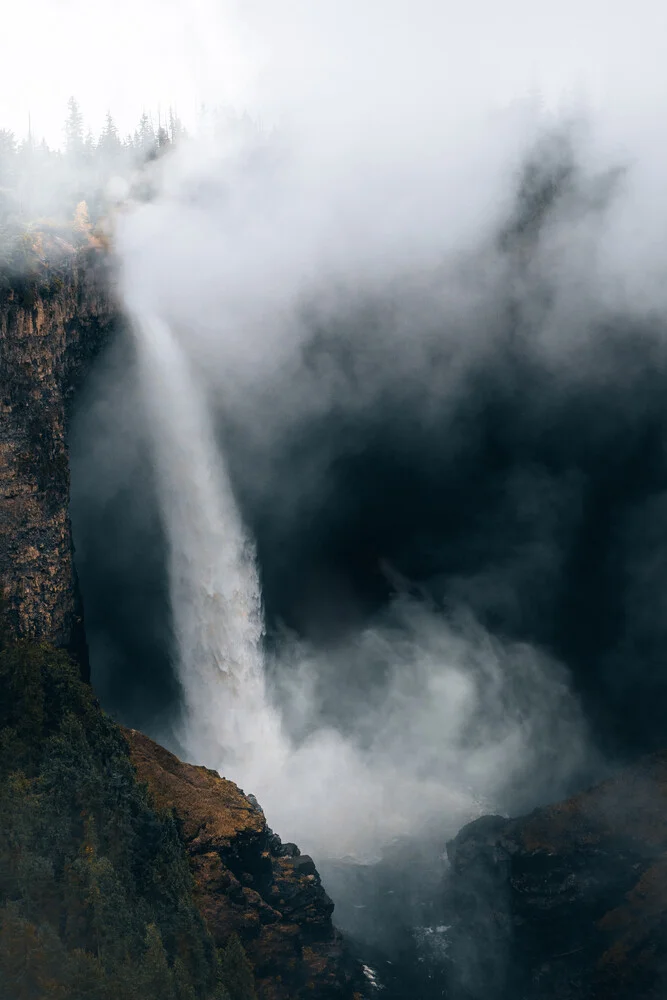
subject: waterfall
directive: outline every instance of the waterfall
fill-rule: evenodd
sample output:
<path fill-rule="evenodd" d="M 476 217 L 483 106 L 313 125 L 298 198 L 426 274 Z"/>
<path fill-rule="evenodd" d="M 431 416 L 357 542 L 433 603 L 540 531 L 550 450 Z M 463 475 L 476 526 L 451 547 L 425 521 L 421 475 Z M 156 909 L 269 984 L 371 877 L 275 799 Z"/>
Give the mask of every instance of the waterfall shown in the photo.
<path fill-rule="evenodd" d="M 258 797 L 272 826 L 320 858 L 352 857 L 369 863 L 383 846 L 412 835 L 422 837 L 432 824 L 451 835 L 472 816 L 495 809 L 507 789 L 544 771 L 555 784 L 582 760 L 587 746 L 579 708 L 558 665 L 530 646 L 502 642 L 473 620 L 460 623 L 406 595 L 394 602 L 390 622 L 370 622 L 333 652 L 312 650 L 297 639 L 281 648 L 281 697 L 306 723 L 299 740 L 292 738 L 268 695 L 263 650 L 263 610 L 254 547 L 244 527 L 224 459 L 216 442 L 206 385 L 193 366 L 188 346 L 164 320 L 133 308 L 141 392 L 152 448 L 163 523 L 168 545 L 168 573 L 178 672 L 183 690 L 184 715 L 181 742 L 191 760 L 218 770 Z M 376 704 L 370 704 L 358 731 L 346 732 L 326 723 L 319 710 L 316 687 L 318 669 L 335 669 L 337 657 L 344 657 L 363 674 L 365 663 L 386 663 L 388 684 Z"/>
<path fill-rule="evenodd" d="M 135 315 L 134 323 L 145 406 L 153 447 L 165 532 L 167 537 L 170 597 L 177 648 L 178 668 L 185 702 L 184 745 L 197 761 L 228 769 L 238 782 L 261 783 L 262 757 L 274 766 L 284 753 L 279 720 L 267 698 L 261 641 L 263 628 L 260 588 L 253 546 L 244 529 L 223 459 L 216 443 L 205 390 L 198 382 L 185 352 L 170 327 L 157 316 Z"/>

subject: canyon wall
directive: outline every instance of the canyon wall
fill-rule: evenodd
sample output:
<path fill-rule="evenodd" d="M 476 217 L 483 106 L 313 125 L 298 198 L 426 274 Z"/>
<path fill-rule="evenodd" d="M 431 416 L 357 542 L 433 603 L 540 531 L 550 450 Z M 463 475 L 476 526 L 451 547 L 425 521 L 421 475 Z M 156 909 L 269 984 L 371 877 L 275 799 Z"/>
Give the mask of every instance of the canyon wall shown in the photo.
<path fill-rule="evenodd" d="M 62 250 L 56 263 L 36 260 L 29 274 L 14 278 L 0 293 L 0 584 L 5 610 L 12 631 L 20 637 L 47 641 L 69 650 L 80 663 L 84 677 L 89 675 L 80 599 L 76 579 L 69 514 L 69 475 L 66 434 L 68 408 L 78 384 L 110 334 L 116 318 L 109 282 L 108 261 L 102 250 L 90 246 Z"/>

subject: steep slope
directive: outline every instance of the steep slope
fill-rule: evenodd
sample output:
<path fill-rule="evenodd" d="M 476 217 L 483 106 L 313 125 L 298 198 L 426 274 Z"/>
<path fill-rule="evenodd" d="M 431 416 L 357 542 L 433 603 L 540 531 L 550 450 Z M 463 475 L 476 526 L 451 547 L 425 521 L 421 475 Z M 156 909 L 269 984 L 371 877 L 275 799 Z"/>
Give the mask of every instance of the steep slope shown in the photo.
<path fill-rule="evenodd" d="M 311 858 L 301 854 L 294 844 L 284 844 L 267 826 L 262 809 L 232 782 L 221 777 L 214 771 L 184 763 L 138 731 L 124 730 L 139 780 L 147 785 L 151 800 L 158 811 L 173 810 L 185 844 L 195 885 L 194 899 L 218 947 L 233 934 L 239 935 L 254 970 L 259 1000 L 297 1000 L 308 997 L 327 998 L 360 997 L 359 966 L 348 957 L 343 940 L 332 924 L 333 904 L 325 892 Z"/>
<path fill-rule="evenodd" d="M 280 840 L 267 827 L 261 809 L 232 783 L 205 769 L 185 764 L 140 733 L 121 729 L 103 713 L 68 655 L 46 644 L 9 641 L 0 634 L 0 996 L 5 1000 L 208 1000 L 361 1000 L 359 965 L 350 958 L 331 921 L 332 907 L 311 860 Z"/>
<path fill-rule="evenodd" d="M 109 287 L 106 259 L 101 251 L 87 245 L 77 250 L 61 241 L 57 258 L 52 253 L 47 261 L 33 253 L 30 272 L 14 278 L 0 292 L 0 585 L 11 625 L 18 636 L 51 642 L 74 652 L 86 675 L 87 661 L 79 597 L 76 583 L 68 508 L 69 480 L 66 440 L 67 403 L 93 358 L 110 334 L 116 315 Z"/>
<path fill-rule="evenodd" d="M 195 905 L 185 851 L 172 816 L 156 814 L 134 776 L 125 742 L 117 726 L 101 710 L 68 655 L 45 644 L 6 641 L 0 634 L 0 996 L 5 1000 L 171 1000 L 179 982 L 178 1000 L 224 1000 L 216 991 L 218 976 L 216 950 Z"/>
<path fill-rule="evenodd" d="M 254 1000 L 361 1000 L 362 974 L 331 922 L 332 906 L 310 858 L 302 857 L 295 845 L 284 845 L 267 827 L 262 810 L 231 782 L 204 768 L 185 764 L 140 733 L 121 729 L 103 713 L 68 655 L 44 643 L 14 642 L 0 636 L 0 996 L 5 1000 Z"/>

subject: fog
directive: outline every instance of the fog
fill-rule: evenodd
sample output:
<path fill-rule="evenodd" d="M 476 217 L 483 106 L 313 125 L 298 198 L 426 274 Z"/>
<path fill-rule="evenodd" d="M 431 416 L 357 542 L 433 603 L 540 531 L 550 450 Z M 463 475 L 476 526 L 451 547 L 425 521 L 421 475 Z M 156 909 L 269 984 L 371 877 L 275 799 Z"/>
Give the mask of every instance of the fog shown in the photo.
<path fill-rule="evenodd" d="M 439 843 L 481 812 L 519 812 L 577 789 L 626 756 L 664 743 L 664 534 L 667 467 L 665 452 L 664 150 L 657 119 L 661 94 L 653 45 L 661 12 L 648 5 L 629 23 L 613 8 L 584 4 L 574 30 L 571 10 L 472 8 L 462 21 L 432 3 L 294 4 L 274 12 L 260 2 L 235 15 L 239 51 L 247 44 L 255 71 L 247 86 L 248 116 L 222 116 L 210 129 L 150 167 L 154 199 L 125 205 L 114 219 L 121 299 L 129 327 L 91 379 L 72 434 L 73 516 L 95 683 L 108 707 L 195 761 L 217 769 L 257 796 L 272 827 L 321 861 L 373 861 L 403 839 Z"/>

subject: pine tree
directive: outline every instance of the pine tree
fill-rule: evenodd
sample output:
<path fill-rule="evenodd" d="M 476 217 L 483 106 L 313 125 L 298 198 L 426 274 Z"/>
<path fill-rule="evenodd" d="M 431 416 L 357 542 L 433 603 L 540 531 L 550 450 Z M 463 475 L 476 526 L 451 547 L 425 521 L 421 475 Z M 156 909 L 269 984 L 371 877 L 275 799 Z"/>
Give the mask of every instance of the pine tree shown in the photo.
<path fill-rule="evenodd" d="M 0 187 L 8 186 L 13 183 L 16 173 L 16 163 L 17 143 L 13 132 L 6 129 L 0 129 Z"/>
<path fill-rule="evenodd" d="M 175 1000 L 173 979 L 160 933 L 155 924 L 149 924 L 146 929 L 146 949 L 142 966 L 142 996 L 160 998 L 160 1000 Z"/>
<path fill-rule="evenodd" d="M 171 145 L 171 143 L 167 129 L 161 125 L 158 129 L 156 136 L 157 145 L 158 149 L 162 151 Z"/>
<path fill-rule="evenodd" d="M 110 111 L 107 111 L 104 127 L 102 131 L 98 142 L 97 149 L 103 161 L 108 165 L 113 165 L 119 158 L 122 151 L 122 145 L 116 124 Z"/>
<path fill-rule="evenodd" d="M 68 115 L 64 126 L 65 138 L 65 148 L 67 153 L 72 156 L 80 156 L 83 150 L 84 142 L 84 133 L 83 116 L 80 110 L 78 103 L 74 97 L 70 97 L 68 101 Z"/>
<path fill-rule="evenodd" d="M 202 1000 L 217 973 L 213 944 L 194 908 L 189 868 L 175 820 L 154 813 L 137 783 L 124 740 L 112 722 L 99 711 L 88 687 L 80 681 L 77 667 L 62 653 L 43 645 L 10 642 L 0 636 L 0 957 L 0 999 L 15 1000 L 192 1000 L 190 985 Z M 161 933 L 170 947 L 188 959 L 170 968 Z"/>
<path fill-rule="evenodd" d="M 151 118 L 145 111 L 141 117 L 137 131 L 135 134 L 135 144 L 144 157 L 149 157 L 155 154 L 156 150 L 156 139 L 155 132 Z"/>
<path fill-rule="evenodd" d="M 238 935 L 233 934 L 229 939 L 224 949 L 219 951 L 219 964 L 220 980 L 229 996 L 230 1000 L 256 1000 L 253 971 L 242 945 Z"/>
<path fill-rule="evenodd" d="M 63 992 L 58 998 L 58 983 L 53 974 L 63 960 L 62 950 L 53 934 L 40 934 L 35 925 L 21 917 L 17 907 L 9 903 L 0 912 L 0 984 L 2 995 L 17 1000 L 32 1000 L 37 997 L 46 999 L 52 997 L 64 1000 Z"/>
<path fill-rule="evenodd" d="M 89 163 L 93 161 L 96 148 L 94 137 L 91 129 L 88 127 L 83 147 L 83 152 L 85 160 Z"/>
<path fill-rule="evenodd" d="M 103 965 L 97 957 L 80 949 L 76 949 L 69 954 L 65 973 L 67 977 L 67 1000 L 106 1000 L 114 995 L 109 988 L 109 979 Z"/>
<path fill-rule="evenodd" d="M 184 963 L 178 956 L 173 963 L 173 978 L 176 1000 L 196 1000 L 196 994 Z"/>
<path fill-rule="evenodd" d="M 0 128 L 0 226 L 4 227 L 8 223 L 17 208 L 16 187 L 18 163 L 16 139 L 12 131 Z M 3 258 L 8 246 L 8 239 L 0 232 L 0 253 Z"/>
<path fill-rule="evenodd" d="M 172 144 L 175 144 L 186 137 L 186 132 L 180 119 L 170 106 L 168 118 L 168 131 L 170 140 Z"/>

